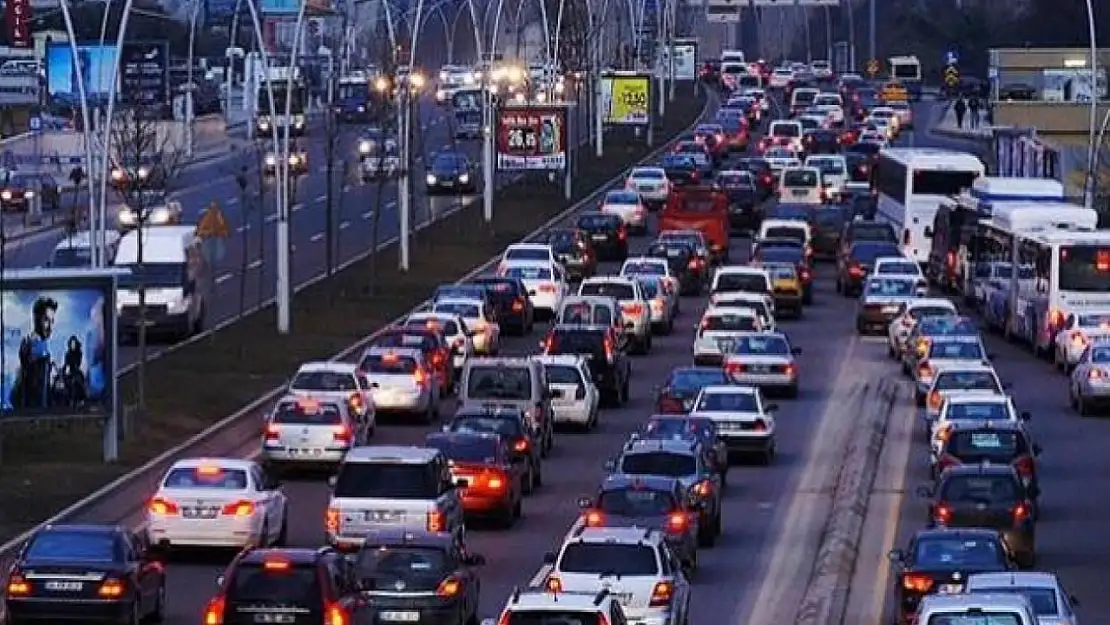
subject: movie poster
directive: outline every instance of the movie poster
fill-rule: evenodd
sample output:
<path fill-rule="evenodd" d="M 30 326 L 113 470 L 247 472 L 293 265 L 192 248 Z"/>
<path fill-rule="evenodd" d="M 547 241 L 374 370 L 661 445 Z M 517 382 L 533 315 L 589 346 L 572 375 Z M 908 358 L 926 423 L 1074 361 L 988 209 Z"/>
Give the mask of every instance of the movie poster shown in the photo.
<path fill-rule="evenodd" d="M 104 410 L 112 394 L 111 347 L 105 307 L 110 305 L 103 288 L 85 287 L 81 288 L 38 289 L 5 288 L 0 295 L 0 327 L 2 331 L 2 377 L 0 381 L 0 412 L 5 416 L 22 416 L 38 414 L 75 414 Z"/>

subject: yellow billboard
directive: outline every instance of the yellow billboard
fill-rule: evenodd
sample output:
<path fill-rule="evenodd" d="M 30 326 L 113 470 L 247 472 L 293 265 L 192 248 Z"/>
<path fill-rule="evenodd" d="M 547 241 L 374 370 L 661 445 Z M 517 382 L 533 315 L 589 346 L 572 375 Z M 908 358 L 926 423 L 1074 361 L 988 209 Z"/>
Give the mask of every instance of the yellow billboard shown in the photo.
<path fill-rule="evenodd" d="M 644 125 L 650 122 L 650 76 L 641 74 L 631 75 L 602 75 L 602 110 L 605 114 L 604 122 L 608 124 L 623 125 Z"/>

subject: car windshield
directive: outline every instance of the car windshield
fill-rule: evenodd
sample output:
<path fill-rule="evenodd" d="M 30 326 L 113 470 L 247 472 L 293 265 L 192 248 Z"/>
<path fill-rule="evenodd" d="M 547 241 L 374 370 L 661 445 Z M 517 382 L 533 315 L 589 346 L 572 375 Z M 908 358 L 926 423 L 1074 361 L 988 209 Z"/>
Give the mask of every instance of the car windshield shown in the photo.
<path fill-rule="evenodd" d="M 405 327 L 413 329 L 437 329 L 442 331 L 445 336 L 452 337 L 460 334 L 460 329 L 456 321 L 447 318 L 427 317 L 420 317 L 418 318 L 406 320 Z"/>
<path fill-rule="evenodd" d="M 645 517 L 666 515 L 679 508 L 672 493 L 644 488 L 623 488 L 603 491 L 598 499 L 598 508 L 604 513 L 616 516 L 627 517 Z"/>
<path fill-rule="evenodd" d="M 249 484 L 247 471 L 238 469 L 227 469 L 217 466 L 202 466 L 198 467 L 182 467 L 171 469 L 166 476 L 162 485 L 165 489 L 246 490 Z"/>
<path fill-rule="evenodd" d="M 993 374 L 989 371 L 942 371 L 937 376 L 935 383 L 935 389 L 941 391 L 976 390 L 984 390 L 997 392 L 1001 391 Z"/>
<path fill-rule="evenodd" d="M 92 258 L 92 248 L 85 246 L 68 246 L 55 249 L 52 255 L 49 266 L 52 268 L 74 268 L 91 266 Z"/>
<path fill-rule="evenodd" d="M 747 273 L 724 273 L 718 275 L 713 290 L 715 292 L 740 291 L 759 293 L 768 293 L 768 289 L 767 278 L 765 274 Z"/>
<path fill-rule="evenodd" d="M 608 282 L 600 281 L 598 282 L 589 282 L 582 285 L 579 292 L 579 296 L 604 296 L 611 297 L 617 300 L 629 300 L 634 299 L 636 294 L 633 286 L 629 284 L 617 282 Z"/>
<path fill-rule="evenodd" d="M 997 540 L 969 536 L 955 537 L 930 537 L 919 540 L 914 553 L 913 562 L 916 568 L 927 569 L 962 569 L 999 566 L 1004 560 L 1000 545 Z"/>
<path fill-rule="evenodd" d="M 788 170 L 784 172 L 782 185 L 786 186 L 797 187 L 816 187 L 819 183 L 819 174 L 816 170 L 800 169 L 798 170 Z"/>
<path fill-rule="evenodd" d="M 755 413 L 759 412 L 758 402 L 755 394 L 750 392 L 734 392 L 728 393 L 718 392 L 702 393 L 694 411 L 723 412 L 740 412 Z"/>
<path fill-rule="evenodd" d="M 389 462 L 346 462 L 341 464 L 332 496 L 339 498 L 359 498 L 418 500 L 416 499 L 433 500 L 439 496 L 440 486 L 440 476 L 434 465 L 423 463 Z"/>
<path fill-rule="evenodd" d="M 841 159 L 818 158 L 807 161 L 807 166 L 817 168 L 822 174 L 841 175 L 845 173 L 846 169 L 844 163 Z M 830 139 L 833 133 L 829 133 Z"/>
<path fill-rule="evenodd" d="M 548 340 L 547 353 L 555 355 L 568 354 L 576 354 L 592 356 L 603 353 L 605 348 L 605 334 L 600 331 L 568 329 L 556 331 Z"/>
<path fill-rule="evenodd" d="M 884 261 L 879 266 L 876 272 L 877 275 L 900 275 L 917 276 L 921 273 L 919 266 L 909 261 Z"/>
<path fill-rule="evenodd" d="M 950 435 L 946 448 L 946 452 L 951 454 L 957 458 L 966 459 L 990 458 L 1009 459 L 1025 452 L 1024 438 L 1017 432 L 1012 430 L 983 429 L 979 430 L 957 430 Z"/>
<path fill-rule="evenodd" d="M 360 363 L 360 369 L 371 375 L 413 375 L 419 366 L 415 358 L 409 355 L 390 353 L 367 354 Z"/>
<path fill-rule="evenodd" d="M 684 394 L 693 394 L 698 392 L 705 386 L 729 383 L 729 379 L 725 376 L 723 369 L 682 369 L 672 373 L 666 386 L 673 392 Z"/>
<path fill-rule="evenodd" d="M 927 318 L 945 316 L 952 316 L 955 312 L 952 308 L 944 306 L 919 306 L 910 309 L 908 313 L 910 317 L 917 320 L 921 320 Z"/>
<path fill-rule="evenodd" d="M 433 313 L 440 313 L 455 314 L 466 319 L 476 319 L 481 317 L 481 307 L 477 304 L 458 302 L 443 302 L 435 305 L 433 309 Z"/>
<path fill-rule="evenodd" d="M 433 162 L 432 167 L 432 171 L 449 172 L 453 172 L 465 167 L 465 160 L 460 156 L 453 154 L 442 154 L 437 156 Z"/>
<path fill-rule="evenodd" d="M 928 357 L 934 359 L 982 360 L 985 356 L 979 343 L 970 341 L 935 341 L 930 345 Z"/>
<path fill-rule="evenodd" d="M 297 390 L 327 392 L 338 392 L 359 390 L 354 374 L 347 372 L 319 371 L 302 371 L 297 373 L 290 385 L 291 388 Z"/>
<path fill-rule="evenodd" d="M 497 438 L 476 436 L 470 437 L 451 437 L 432 435 L 425 440 L 425 446 L 440 450 L 449 461 L 465 463 L 475 463 L 485 465 L 492 465 L 499 462 L 499 444 Z"/>
<path fill-rule="evenodd" d="M 1005 421 L 1010 419 L 1010 411 L 1007 404 L 1000 402 L 991 402 L 987 401 L 977 402 L 964 401 L 957 403 L 950 403 L 947 407 L 945 415 L 948 420 L 970 420 L 993 421 Z"/>
<path fill-rule="evenodd" d="M 570 542 L 565 547 L 555 568 L 558 572 L 600 575 L 604 574 L 616 578 L 632 576 L 654 576 L 658 574 L 658 565 L 655 551 L 651 546 L 637 543 Z"/>
<path fill-rule="evenodd" d="M 548 248 L 535 248 L 529 247 L 525 248 L 511 248 L 507 250 L 504 256 L 504 260 L 531 261 L 548 261 L 552 258 Z"/>
<path fill-rule="evenodd" d="M 388 332 L 378 337 L 373 343 L 373 347 L 388 348 L 407 348 L 418 349 L 422 351 L 428 351 L 437 347 L 439 342 L 434 334 L 428 333 L 406 332 Z"/>
<path fill-rule="evenodd" d="M 944 481 L 938 495 L 942 500 L 952 503 L 973 503 L 996 504 L 1014 503 L 1025 497 L 1017 481 L 1012 475 L 955 475 Z"/>
<path fill-rule="evenodd" d="M 772 334 L 766 335 L 753 335 L 743 336 L 736 339 L 734 348 L 737 354 L 761 356 L 791 356 L 791 349 L 785 338 Z"/>
<path fill-rule="evenodd" d="M 25 560 L 55 560 L 65 562 L 79 561 L 88 562 L 115 562 L 119 560 L 119 547 L 115 535 L 109 532 L 91 532 L 69 531 L 59 529 L 40 532 L 32 539 L 23 556 Z"/>
<path fill-rule="evenodd" d="M 851 230 L 851 236 L 856 243 L 867 241 L 882 242 L 888 242 L 893 243 L 898 240 L 891 226 L 884 224 L 872 223 L 857 221 L 852 223 Z M 894 249 L 895 253 L 892 255 L 899 256 L 901 252 L 898 248 L 891 246 L 856 246 L 862 249 L 876 249 L 887 250 Z"/>
<path fill-rule="evenodd" d="M 667 267 L 665 263 L 659 262 L 629 261 L 623 267 L 623 274 L 660 275 L 665 275 L 667 272 Z"/>
<path fill-rule="evenodd" d="M 632 475 L 654 475 L 672 477 L 683 477 L 692 475 L 697 472 L 696 458 L 690 454 L 683 454 L 660 451 L 628 454 L 622 457 L 618 468 L 621 473 Z"/>
<path fill-rule="evenodd" d="M 896 279 L 872 279 L 867 282 L 865 292 L 865 296 L 889 297 L 912 297 L 915 293 L 916 285 L 911 281 Z"/>
<path fill-rule="evenodd" d="M 504 277 L 518 278 L 522 280 L 530 281 L 541 280 L 551 280 L 553 276 L 552 270 L 546 267 L 517 265 L 508 267 L 502 272 Z"/>
<path fill-rule="evenodd" d="M 788 148 L 776 147 L 770 149 L 765 152 L 765 157 L 769 159 L 786 160 L 795 159 L 796 157 L 795 153 Z"/>
<path fill-rule="evenodd" d="M 826 231 L 831 231 L 838 234 L 840 229 L 847 218 L 844 210 L 840 208 L 824 208 L 814 211 L 814 219 L 817 225 Z"/>
<path fill-rule="evenodd" d="M 572 250 L 577 246 L 578 242 L 577 238 L 574 232 L 570 231 L 556 231 L 549 235 L 547 242 L 554 251 L 566 253 Z"/>
<path fill-rule="evenodd" d="M 545 365 L 544 368 L 548 384 L 570 384 L 577 385 L 582 382 L 582 378 L 578 368 L 573 366 L 565 365 Z"/>
<path fill-rule="evenodd" d="M 984 586 L 976 586 L 969 591 L 973 593 L 990 594 L 995 593 L 1012 594 L 1016 593 L 1025 596 L 1030 602 L 1037 617 L 1058 617 L 1060 612 L 1055 589 L 1040 587 L 1026 587 L 1010 585 L 996 587 Z"/>
<path fill-rule="evenodd" d="M 801 135 L 801 130 L 798 124 L 788 123 L 777 123 L 772 124 L 771 135 L 777 137 L 797 137 Z"/>
<path fill-rule="evenodd" d="M 639 203 L 639 195 L 633 192 L 619 191 L 611 191 L 606 195 L 605 202 L 607 204 L 624 205 L 635 205 Z"/>
<path fill-rule="evenodd" d="M 478 365 L 470 368 L 467 389 L 467 398 L 478 400 L 486 399 L 495 400 L 528 400 L 532 398 L 532 389 L 531 370 L 526 367 L 498 366 L 486 366 Z"/>
<path fill-rule="evenodd" d="M 450 422 L 448 428 L 451 432 L 467 434 L 497 434 L 503 437 L 511 439 L 519 438 L 522 434 L 519 417 L 512 418 L 496 416 L 464 414 L 457 415 Z"/>
<path fill-rule="evenodd" d="M 1110 314 L 1106 313 L 1101 313 L 1097 314 L 1087 314 L 1079 315 L 1077 320 L 1080 327 L 1087 328 L 1091 328 L 1110 329 Z"/>
<path fill-rule="evenodd" d="M 640 285 L 646 299 L 653 299 L 659 296 L 661 289 L 661 283 L 659 277 L 651 277 L 645 276 L 637 279 L 637 281 Z"/>
<path fill-rule="evenodd" d="M 280 424 L 303 425 L 338 425 L 342 423 L 342 414 L 338 405 L 331 403 L 324 403 L 313 400 L 302 400 L 300 401 L 284 401 L 279 403 L 275 409 L 271 418 L 274 423 Z"/>
<path fill-rule="evenodd" d="M 635 180 L 649 180 L 660 181 L 665 178 L 664 172 L 660 170 L 635 170 L 630 176 Z"/>
<path fill-rule="evenodd" d="M 617 230 L 621 224 L 620 217 L 615 215 L 597 214 L 592 215 L 584 215 L 578 218 L 577 226 L 586 230 Z"/>

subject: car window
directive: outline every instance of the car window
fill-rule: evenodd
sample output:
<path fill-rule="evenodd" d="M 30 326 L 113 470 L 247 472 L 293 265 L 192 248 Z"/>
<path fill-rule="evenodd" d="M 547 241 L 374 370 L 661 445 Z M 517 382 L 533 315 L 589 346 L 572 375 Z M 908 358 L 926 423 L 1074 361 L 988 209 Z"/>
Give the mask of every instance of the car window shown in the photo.
<path fill-rule="evenodd" d="M 655 475 L 671 477 L 680 477 L 692 475 L 697 472 L 697 462 L 695 456 L 688 454 L 682 454 L 660 451 L 652 452 L 627 454 L 621 458 L 619 471 L 626 474 L 635 475 Z"/>
<path fill-rule="evenodd" d="M 659 516 L 667 514 L 679 507 L 672 493 L 644 488 L 627 488 L 621 489 L 609 490 L 602 492 L 598 499 L 598 507 L 603 513 L 623 517 L 632 517 Z"/>
<path fill-rule="evenodd" d="M 496 366 L 478 366 L 470 367 L 467 390 L 467 398 L 471 399 L 510 400 L 531 400 L 532 390 L 531 370 L 526 367 Z"/>
<path fill-rule="evenodd" d="M 712 393 L 703 393 L 694 411 L 743 412 L 759 412 L 758 402 L 755 394 L 738 392 L 734 393 L 725 393 L 716 392 Z"/>
<path fill-rule="evenodd" d="M 916 546 L 913 561 L 916 566 L 923 569 L 934 568 L 964 568 L 996 566 L 1005 559 L 1000 546 L 996 540 L 974 537 L 936 537 L 920 540 Z"/>
<path fill-rule="evenodd" d="M 357 390 L 357 382 L 352 374 L 345 372 L 341 373 L 328 371 L 302 371 L 296 375 L 290 385 L 292 389 L 300 390 L 326 392 L 340 392 Z"/>
<path fill-rule="evenodd" d="M 787 170 L 783 175 L 783 184 L 787 186 L 799 186 L 814 187 L 819 185 L 818 172 L 810 170 Z"/>
<path fill-rule="evenodd" d="M 1001 391 L 994 376 L 988 371 L 942 371 L 936 376 L 935 389 L 941 391 L 980 390 L 985 390 L 997 392 Z"/>

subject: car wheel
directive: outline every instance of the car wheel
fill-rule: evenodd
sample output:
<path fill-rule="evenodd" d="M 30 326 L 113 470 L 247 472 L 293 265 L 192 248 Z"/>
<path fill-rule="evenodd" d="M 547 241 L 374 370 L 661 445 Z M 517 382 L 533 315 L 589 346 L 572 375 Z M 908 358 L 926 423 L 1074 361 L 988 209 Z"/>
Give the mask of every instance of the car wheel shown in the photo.
<path fill-rule="evenodd" d="M 1076 409 L 1078 413 L 1081 417 L 1086 417 L 1091 415 L 1091 411 L 1087 403 L 1084 399 L 1083 396 L 1077 393 L 1076 396 Z"/>

